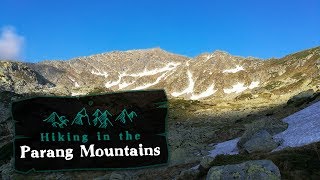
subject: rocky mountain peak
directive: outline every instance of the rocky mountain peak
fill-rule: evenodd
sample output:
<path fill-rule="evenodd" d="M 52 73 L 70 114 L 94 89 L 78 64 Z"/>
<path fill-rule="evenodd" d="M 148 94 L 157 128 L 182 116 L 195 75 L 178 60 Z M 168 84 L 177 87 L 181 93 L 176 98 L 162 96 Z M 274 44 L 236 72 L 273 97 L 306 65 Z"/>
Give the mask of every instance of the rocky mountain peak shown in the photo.
<path fill-rule="evenodd" d="M 161 49 L 157 48 L 123 51 L 116 51 L 89 56 L 77 58 L 67 61 L 46 61 L 38 63 L 33 63 L 25 64 L 21 63 L 17 65 L 23 73 L 25 68 L 30 68 L 26 71 L 34 72 L 56 85 L 67 87 L 74 94 L 79 94 L 78 91 L 82 89 L 90 89 L 95 88 L 116 91 L 151 89 L 165 89 L 169 97 L 199 100 L 223 98 L 241 98 L 243 94 L 249 94 L 245 97 L 255 98 L 266 92 L 277 95 L 288 93 L 294 94 L 299 91 L 312 88 L 316 88 L 320 86 L 319 74 L 320 64 L 320 58 L 319 47 L 315 48 L 295 53 L 279 59 L 263 60 L 247 58 L 232 55 L 224 51 L 217 50 L 212 53 L 204 53 L 192 59 L 187 57 L 171 53 Z M 13 71 L 6 71 L 7 76 L 11 79 L 20 76 Z"/>
<path fill-rule="evenodd" d="M 222 55 L 220 56 L 226 55 L 230 56 L 230 55 L 227 51 L 219 50 L 215 50 L 215 52 L 214 50 L 212 54 L 217 55 Z"/>

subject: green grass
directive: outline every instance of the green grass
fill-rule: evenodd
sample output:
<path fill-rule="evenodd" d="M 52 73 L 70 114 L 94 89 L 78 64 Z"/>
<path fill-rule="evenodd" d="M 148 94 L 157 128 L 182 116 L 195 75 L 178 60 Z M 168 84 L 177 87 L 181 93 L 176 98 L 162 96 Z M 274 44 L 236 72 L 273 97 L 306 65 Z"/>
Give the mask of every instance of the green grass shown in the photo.
<path fill-rule="evenodd" d="M 291 91 L 289 90 L 293 90 L 297 89 L 303 85 L 306 80 L 307 79 L 303 78 L 298 81 L 288 85 L 282 87 L 276 90 L 280 93 L 285 93 Z"/>
<path fill-rule="evenodd" d="M 252 99 L 253 95 L 250 93 L 246 93 L 242 94 L 236 97 L 236 100 L 241 100 Z"/>
<path fill-rule="evenodd" d="M 278 87 L 282 84 L 284 83 L 281 81 L 274 81 L 269 83 L 265 86 L 265 89 L 270 90 L 272 90 Z"/>
<path fill-rule="evenodd" d="M 302 78 L 303 76 L 302 77 L 303 73 L 301 72 L 297 72 L 299 73 L 295 73 L 292 77 L 291 75 L 291 78 L 294 79 L 298 80 Z"/>

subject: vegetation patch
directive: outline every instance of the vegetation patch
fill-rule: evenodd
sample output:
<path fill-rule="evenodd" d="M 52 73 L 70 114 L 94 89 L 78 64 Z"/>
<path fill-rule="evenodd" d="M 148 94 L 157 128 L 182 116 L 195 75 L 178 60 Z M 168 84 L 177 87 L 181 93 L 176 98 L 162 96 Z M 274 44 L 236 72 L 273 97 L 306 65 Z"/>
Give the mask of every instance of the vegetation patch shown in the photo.
<path fill-rule="evenodd" d="M 285 93 L 286 93 L 299 88 L 300 87 L 304 84 L 305 80 L 303 77 L 302 79 L 301 79 L 298 81 L 293 83 L 286 86 L 280 87 L 282 88 L 277 89 L 278 92 L 282 94 Z"/>
<path fill-rule="evenodd" d="M 102 87 L 93 87 L 95 88 L 86 95 L 95 95 L 104 93 L 108 92 L 106 88 Z"/>
<path fill-rule="evenodd" d="M 246 93 L 242 94 L 236 97 L 236 99 L 237 101 L 242 100 L 252 99 L 253 97 L 254 96 L 250 93 Z"/>
<path fill-rule="evenodd" d="M 299 73 L 296 73 L 292 76 L 290 77 L 293 79 L 299 80 L 300 79 L 303 77 L 303 73 L 301 72 L 297 72 Z"/>
<path fill-rule="evenodd" d="M 270 90 L 272 90 L 278 87 L 284 83 L 281 81 L 273 81 L 269 83 L 265 86 L 265 89 Z"/>

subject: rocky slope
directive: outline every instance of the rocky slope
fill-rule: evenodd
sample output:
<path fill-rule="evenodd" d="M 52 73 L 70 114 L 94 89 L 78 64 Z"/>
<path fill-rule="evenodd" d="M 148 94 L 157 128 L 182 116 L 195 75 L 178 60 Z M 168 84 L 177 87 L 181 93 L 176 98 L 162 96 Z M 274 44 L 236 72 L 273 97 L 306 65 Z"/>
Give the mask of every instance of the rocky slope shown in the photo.
<path fill-rule="evenodd" d="M 33 70 L 24 64 L 20 62 L 12 62 L 0 61 L 0 90 L 3 91 L 10 91 L 20 93 L 28 92 L 32 91 L 36 89 L 41 89 L 50 87 L 54 86 L 54 85 L 37 72 Z"/>
<path fill-rule="evenodd" d="M 173 97 L 196 100 L 214 99 L 221 98 L 253 98 L 284 95 L 287 94 L 295 94 L 303 90 L 319 88 L 320 56 L 320 47 L 310 49 L 286 56 L 280 59 L 273 59 L 265 60 L 249 57 L 245 58 L 231 55 L 222 51 L 216 51 L 212 53 L 204 53 L 194 58 L 190 58 L 170 53 L 158 48 L 152 49 L 126 51 L 122 52 L 118 51 L 73 59 L 66 61 L 43 61 L 39 63 L 29 63 L 23 64 L 19 63 L 5 62 L 11 64 L 18 64 L 29 72 L 35 72 L 26 76 L 35 78 L 39 75 L 43 76 L 47 81 L 57 86 L 64 86 L 74 95 L 79 95 L 89 93 L 82 90 L 85 87 L 105 89 L 116 91 L 164 88 L 169 97 Z M 8 71 L 1 70 L 2 78 L 6 73 L 7 80 L 5 80 L 7 84 L 13 84 L 7 79 L 20 78 L 18 74 L 12 73 Z"/>
<path fill-rule="evenodd" d="M 44 61 L 37 63 L 25 63 L 9 61 L 0 61 L 0 171 L 3 177 L 20 177 L 19 173 L 14 175 L 11 165 L 11 159 L 14 122 L 10 116 L 10 102 L 18 99 L 36 95 L 80 95 L 114 91 L 164 88 L 170 100 L 168 123 L 168 141 L 171 154 L 170 165 L 164 168 L 133 171 L 127 173 L 143 179 L 154 178 L 153 174 L 160 174 L 162 179 L 171 179 L 178 176 L 182 171 L 198 164 L 202 157 L 208 155 L 208 151 L 212 150 L 212 145 L 242 136 L 241 141 L 258 129 L 266 129 L 272 136 L 283 131 L 288 127 L 280 120 L 307 106 L 309 102 L 314 102 L 319 95 L 320 77 L 320 47 L 317 47 L 289 55 L 279 59 L 262 60 L 258 58 L 233 56 L 223 51 L 202 54 L 194 58 L 190 58 L 170 53 L 158 48 L 120 52 L 113 52 L 72 59 L 67 61 Z M 58 178 L 70 176 L 70 179 L 99 177 L 120 176 L 116 173 L 94 172 L 37 174 L 29 176 L 35 179 L 46 177 Z M 227 149 L 232 149 L 240 144 L 228 141 L 235 146 L 228 145 Z M 291 173 L 284 165 L 279 171 Z M 253 130 L 247 131 L 250 124 L 255 124 Z M 278 166 L 283 162 L 279 155 Z M 310 157 L 314 157 L 312 147 L 311 149 Z M 288 157 L 288 163 L 294 163 Z M 258 159 L 266 159 L 265 155 Z M 301 157 L 306 155 L 303 150 Z M 213 153 L 218 152 L 218 147 Z M 243 155 L 247 161 L 247 155 Z"/>

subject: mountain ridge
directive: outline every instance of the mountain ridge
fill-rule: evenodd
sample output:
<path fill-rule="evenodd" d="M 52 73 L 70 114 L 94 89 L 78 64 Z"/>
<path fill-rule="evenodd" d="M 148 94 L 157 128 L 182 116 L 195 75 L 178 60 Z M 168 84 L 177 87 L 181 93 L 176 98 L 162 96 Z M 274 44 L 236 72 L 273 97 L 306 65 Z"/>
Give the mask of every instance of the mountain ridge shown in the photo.
<path fill-rule="evenodd" d="M 93 89 L 99 89 L 102 91 L 118 91 L 152 89 L 165 89 L 170 97 L 197 100 L 202 100 L 216 98 L 235 98 L 244 93 L 251 93 L 253 98 L 262 93 L 270 93 L 280 95 L 276 91 L 289 85 L 291 92 L 281 92 L 295 94 L 299 91 L 309 89 L 317 89 L 318 82 L 317 77 L 320 67 L 320 46 L 290 54 L 278 59 L 273 58 L 265 60 L 252 57 L 248 57 L 234 56 L 225 51 L 217 50 L 210 53 L 203 53 L 193 58 L 171 53 L 160 48 L 156 48 L 121 51 L 115 51 L 76 58 L 65 61 L 42 61 L 38 63 L 17 63 L 19 64 L 40 75 L 49 83 L 66 89 L 70 95 L 84 95 L 89 93 Z M 7 77 L 14 76 L 13 73 L 8 72 Z M 11 62 L 13 66 L 16 62 Z"/>

